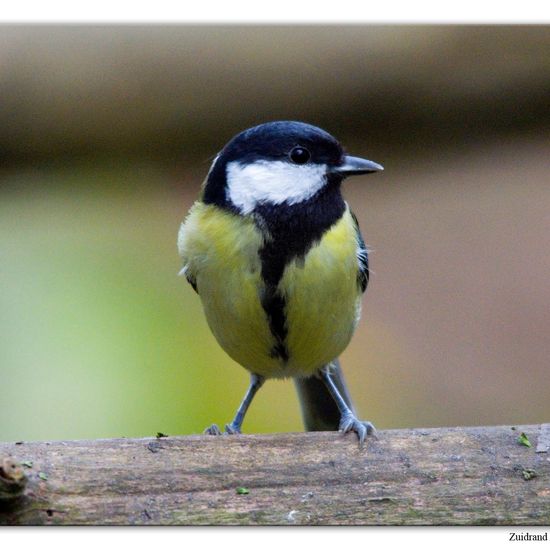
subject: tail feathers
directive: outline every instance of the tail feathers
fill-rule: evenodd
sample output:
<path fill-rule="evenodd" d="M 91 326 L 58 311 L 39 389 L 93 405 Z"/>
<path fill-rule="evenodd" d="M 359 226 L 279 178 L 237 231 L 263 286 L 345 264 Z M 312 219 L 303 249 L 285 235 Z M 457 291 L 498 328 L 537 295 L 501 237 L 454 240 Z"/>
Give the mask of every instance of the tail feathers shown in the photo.
<path fill-rule="evenodd" d="M 320 378 L 314 376 L 309 378 L 295 378 L 294 380 L 300 402 L 303 420 L 306 431 L 331 431 L 338 430 L 341 416 L 335 401 L 330 394 L 324 383 Z M 331 370 L 333 379 L 341 395 L 352 411 L 354 410 L 351 402 L 351 398 L 345 383 L 342 370 L 338 361 L 333 361 L 334 368 Z"/>

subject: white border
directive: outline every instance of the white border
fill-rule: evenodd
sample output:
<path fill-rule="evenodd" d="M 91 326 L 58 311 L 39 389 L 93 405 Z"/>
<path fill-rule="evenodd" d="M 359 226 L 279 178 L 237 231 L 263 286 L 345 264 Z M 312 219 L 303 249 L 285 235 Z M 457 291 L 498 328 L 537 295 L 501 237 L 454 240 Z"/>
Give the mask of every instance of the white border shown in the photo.
<path fill-rule="evenodd" d="M 47 2 L 36 0 L 20 0 L 16 2 L 4 2 L 0 10 L 0 23 L 23 23 L 27 22 L 46 23 L 155 23 L 159 24 L 178 23 L 272 23 L 340 23 L 344 24 L 385 23 L 513 23 L 542 24 L 550 22 L 550 2 L 545 0 L 495 1 L 463 0 L 459 2 L 437 2 L 430 0 L 370 2 L 357 0 L 338 0 L 338 2 L 321 0 L 280 0 L 263 2 L 247 0 L 221 0 L 201 2 L 157 0 L 153 2 L 96 0 L 87 3 L 63 0 L 51 0 Z"/>
<path fill-rule="evenodd" d="M 268 539 L 269 547 L 312 548 L 319 550 L 334 550 L 338 548 L 365 550 L 376 548 L 387 548 L 390 544 L 402 548 L 420 547 L 424 550 L 439 549 L 443 543 L 447 550 L 469 546 L 491 549 L 510 548 L 509 536 L 511 531 L 520 533 L 541 534 L 548 533 L 548 527 L 479 527 L 475 528 L 445 527 L 430 528 L 426 527 L 358 527 L 338 528 L 308 527 L 276 528 L 208 528 L 202 527 L 158 528 L 95 528 L 29 529 L 21 528 L 0 530 L 0 542 L 7 548 L 17 548 L 26 543 L 45 550 L 74 550 L 76 545 L 84 550 L 96 548 L 100 545 L 103 549 L 118 548 L 122 545 L 130 546 L 134 550 L 161 548 L 166 544 L 179 548 L 204 548 L 208 543 L 219 550 L 241 550 L 249 548 L 258 548 L 258 544 L 265 546 Z M 544 543 L 532 547 L 547 547 Z"/>

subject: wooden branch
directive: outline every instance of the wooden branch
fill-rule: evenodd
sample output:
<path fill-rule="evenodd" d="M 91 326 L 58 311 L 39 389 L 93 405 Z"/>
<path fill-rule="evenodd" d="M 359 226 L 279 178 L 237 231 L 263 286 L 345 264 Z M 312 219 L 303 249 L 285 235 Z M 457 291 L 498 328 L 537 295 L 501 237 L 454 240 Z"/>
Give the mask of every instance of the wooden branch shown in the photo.
<path fill-rule="evenodd" d="M 221 524 L 315 524 L 402 525 L 471 524 L 543 525 L 550 524 L 550 476 L 549 425 L 537 426 L 390 430 L 381 432 L 377 440 L 370 439 L 361 450 L 353 434 L 321 433 L 227 436 L 201 436 L 85 441 L 0 443 L 0 460 L 8 458 L 19 461 L 28 479 L 23 495 L 0 499 L 0 524 L 118 524 L 168 524 L 172 525 Z"/>

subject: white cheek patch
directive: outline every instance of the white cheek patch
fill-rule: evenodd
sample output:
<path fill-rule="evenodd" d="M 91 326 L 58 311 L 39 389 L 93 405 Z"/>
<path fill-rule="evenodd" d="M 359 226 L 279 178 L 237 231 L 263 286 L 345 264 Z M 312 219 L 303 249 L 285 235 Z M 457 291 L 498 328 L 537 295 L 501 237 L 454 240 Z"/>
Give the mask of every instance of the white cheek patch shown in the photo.
<path fill-rule="evenodd" d="M 326 184 L 326 165 L 313 164 L 299 165 L 292 164 L 286 161 L 260 161 L 244 165 L 235 161 L 228 163 L 226 170 L 228 199 L 245 214 L 252 212 L 259 203 L 268 202 L 274 204 L 279 204 L 285 201 L 289 204 L 299 203 L 311 197 Z"/>

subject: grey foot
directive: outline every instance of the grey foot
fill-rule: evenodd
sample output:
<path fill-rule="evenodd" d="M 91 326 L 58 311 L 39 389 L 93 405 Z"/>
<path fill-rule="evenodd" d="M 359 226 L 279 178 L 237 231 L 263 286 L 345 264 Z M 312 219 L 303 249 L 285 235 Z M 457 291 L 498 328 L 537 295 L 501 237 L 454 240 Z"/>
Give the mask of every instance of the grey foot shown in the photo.
<path fill-rule="evenodd" d="M 241 434 L 240 429 L 232 424 L 226 424 L 224 433 L 221 431 L 218 425 L 214 424 L 209 427 L 205 429 L 203 433 L 207 435 L 213 435 L 217 436 L 222 435 L 230 435 Z"/>
<path fill-rule="evenodd" d="M 216 424 L 212 424 L 211 426 L 205 429 L 203 433 L 207 435 L 213 435 L 217 436 L 218 435 L 222 435 L 222 433 L 220 429 Z"/>
<path fill-rule="evenodd" d="M 358 420 L 351 412 L 342 416 L 339 427 L 339 431 L 345 433 L 352 432 L 356 432 L 357 436 L 358 436 L 360 445 L 363 445 L 367 436 L 372 436 L 376 437 L 376 430 L 374 426 L 371 422 Z"/>
<path fill-rule="evenodd" d="M 240 428 L 231 423 L 232 424 L 226 424 L 225 429 L 225 434 L 232 435 L 240 434 L 241 433 Z"/>

